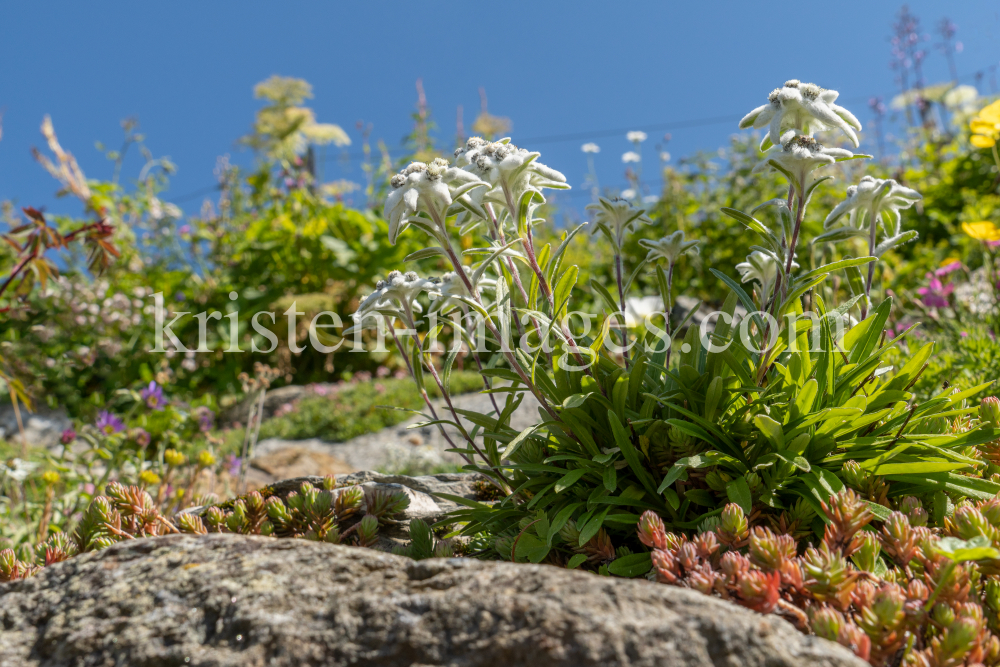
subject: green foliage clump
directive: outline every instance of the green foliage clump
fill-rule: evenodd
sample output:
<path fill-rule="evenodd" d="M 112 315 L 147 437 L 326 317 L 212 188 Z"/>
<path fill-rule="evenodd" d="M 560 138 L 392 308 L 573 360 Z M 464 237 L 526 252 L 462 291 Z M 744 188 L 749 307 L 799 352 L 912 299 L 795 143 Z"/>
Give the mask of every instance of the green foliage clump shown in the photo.
<path fill-rule="evenodd" d="M 330 396 L 311 395 L 300 399 L 293 410 L 287 414 L 266 421 L 261 425 L 260 437 L 294 439 L 320 438 L 328 441 L 339 442 L 390 427 L 409 419 L 414 411 L 422 407 L 423 401 L 420 393 L 410 380 L 392 378 L 376 381 L 351 384 Z M 456 372 L 451 375 L 451 393 L 455 395 L 481 389 L 483 385 L 481 375 L 471 372 Z M 428 386 L 427 391 L 433 397 L 441 397 L 437 386 Z"/>

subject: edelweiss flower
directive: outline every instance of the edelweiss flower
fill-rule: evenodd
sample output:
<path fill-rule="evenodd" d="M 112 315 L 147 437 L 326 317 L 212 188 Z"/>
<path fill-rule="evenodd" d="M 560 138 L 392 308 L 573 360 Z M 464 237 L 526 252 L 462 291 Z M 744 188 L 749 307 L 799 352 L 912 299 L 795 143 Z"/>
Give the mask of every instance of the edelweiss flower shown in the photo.
<path fill-rule="evenodd" d="M 753 168 L 752 173 L 758 173 L 779 167 L 803 183 L 806 175 L 814 169 L 835 163 L 839 159 L 847 159 L 855 156 L 852 152 L 842 148 L 827 148 L 812 137 L 800 135 L 793 136 L 793 132 L 788 132 L 782 138 L 781 144 L 772 147 L 766 151 L 762 160 Z"/>
<path fill-rule="evenodd" d="M 585 209 L 594 211 L 595 232 L 601 230 L 617 248 L 621 247 L 625 231 L 637 221 L 652 225 L 652 220 L 645 214 L 645 210 L 637 208 L 627 200 L 622 198 L 608 199 L 600 197 L 598 203 L 588 205 Z"/>
<path fill-rule="evenodd" d="M 741 276 L 741 282 L 746 283 L 755 280 L 761 287 L 761 299 L 766 300 L 772 293 L 779 273 L 779 269 L 773 257 L 761 251 L 754 251 L 745 259 L 748 261 L 735 265 Z M 796 269 L 800 266 L 793 261 L 792 270 Z"/>
<path fill-rule="evenodd" d="M 849 214 L 849 225 L 856 228 L 864 228 L 866 217 L 871 216 L 882 222 L 887 234 L 899 234 L 900 210 L 908 208 L 923 197 L 918 192 L 900 185 L 893 179 L 876 179 L 871 176 L 864 176 L 856 186 L 847 187 L 847 198 L 833 209 L 824 222 L 824 228 L 828 228 L 843 215 Z"/>
<path fill-rule="evenodd" d="M 449 272 L 444 274 L 437 280 L 434 288 L 428 291 L 434 300 L 430 312 L 437 312 L 447 305 L 460 298 L 471 298 L 471 295 L 464 282 L 456 272 Z M 496 281 L 481 276 L 477 277 L 475 272 L 471 271 L 468 267 L 462 266 L 462 269 L 476 290 L 489 289 L 494 289 Z"/>
<path fill-rule="evenodd" d="M 623 163 L 637 163 L 641 161 L 641 156 L 637 153 L 633 151 L 628 151 L 622 155 L 622 159 Z"/>
<path fill-rule="evenodd" d="M 472 174 L 456 167 L 450 167 L 447 160 L 438 158 L 429 164 L 414 162 L 392 177 L 390 182 L 393 189 L 388 195 L 384 207 L 384 213 L 389 222 L 389 241 L 394 245 L 400 233 L 409 225 L 410 216 L 420 211 L 428 212 L 435 220 L 444 218 L 445 212 L 452 203 L 454 198 L 480 184 L 480 180 Z"/>
<path fill-rule="evenodd" d="M 455 151 L 456 165 L 471 173 L 477 178 L 500 190 L 505 189 L 517 197 L 528 187 L 566 189 L 566 177 L 561 173 L 537 161 L 540 153 L 528 151 L 511 144 L 507 138 L 494 142 L 489 142 L 479 137 L 472 137 L 467 141 L 466 146 Z M 484 193 L 476 192 L 476 197 L 480 199 L 490 195 L 497 201 L 503 203 L 504 199 L 500 192 Z"/>
<path fill-rule="evenodd" d="M 600 152 L 600 148 L 597 144 L 592 142 L 588 142 L 581 147 L 581 150 L 586 153 L 596 154 Z"/>
<path fill-rule="evenodd" d="M 437 283 L 436 279 L 422 279 L 414 272 L 403 273 L 397 270 L 389 272 L 386 280 L 377 281 L 375 291 L 370 295 L 362 299 L 356 312 L 351 316 L 356 324 L 345 332 L 344 336 L 362 326 L 368 315 L 377 312 L 400 317 L 405 320 L 411 320 L 413 312 L 420 312 L 422 308 L 416 298 L 423 291 L 430 291 L 436 289 Z"/>
<path fill-rule="evenodd" d="M 673 266 L 679 257 L 686 253 L 699 254 L 700 250 L 698 246 L 700 240 L 685 240 L 685 233 L 681 230 L 677 231 L 658 240 L 640 239 L 638 244 L 650 250 L 645 260 L 652 262 L 661 259 L 667 260 L 669 266 Z"/>
<path fill-rule="evenodd" d="M 861 130 L 862 126 L 856 117 L 846 109 L 834 103 L 839 95 L 838 91 L 828 90 L 812 84 L 789 79 L 782 88 L 776 89 L 770 94 L 768 103 L 751 111 L 738 123 L 741 129 L 752 127 L 759 129 L 769 125 L 769 131 L 760 147 L 765 148 L 767 143 L 779 145 L 783 130 L 792 129 L 803 134 L 811 134 L 816 131 L 839 129 L 849 138 L 855 147 L 860 144 L 855 130 Z"/>
<path fill-rule="evenodd" d="M 640 131 L 631 131 L 627 133 L 626 137 L 629 142 L 636 143 L 640 143 L 645 141 L 648 137 L 647 133 Z"/>

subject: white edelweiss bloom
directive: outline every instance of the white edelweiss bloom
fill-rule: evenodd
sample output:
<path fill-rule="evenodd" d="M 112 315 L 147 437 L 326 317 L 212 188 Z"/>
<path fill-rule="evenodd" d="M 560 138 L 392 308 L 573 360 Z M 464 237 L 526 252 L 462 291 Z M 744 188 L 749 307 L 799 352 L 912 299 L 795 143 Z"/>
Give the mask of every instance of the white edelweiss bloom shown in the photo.
<path fill-rule="evenodd" d="M 899 211 L 910 207 L 923 197 L 917 191 L 900 185 L 894 179 L 876 179 L 869 175 L 862 178 L 857 185 L 853 185 L 847 188 L 847 198 L 836 206 L 824 220 L 824 228 L 828 228 L 847 213 L 849 226 L 862 229 L 871 216 L 882 222 L 888 234 L 899 234 L 900 222 Z"/>
<path fill-rule="evenodd" d="M 652 220 L 645 214 L 645 210 L 636 207 L 628 200 L 621 198 L 608 199 L 600 196 L 598 203 L 588 205 L 586 209 L 594 212 L 595 233 L 598 230 L 602 231 L 617 248 L 621 247 L 625 231 L 637 222 L 652 224 Z"/>
<path fill-rule="evenodd" d="M 526 150 L 509 143 L 509 139 L 504 139 L 494 142 L 489 142 L 477 137 L 472 137 L 467 142 L 466 147 L 456 150 L 456 165 L 470 172 L 480 179 L 494 186 L 506 187 L 512 190 L 517 190 L 519 186 L 526 185 L 537 187 L 565 188 L 566 177 L 560 172 L 538 162 L 539 153 Z M 521 183 L 510 182 L 516 173 Z M 528 164 L 525 170 L 521 168 Z"/>
<path fill-rule="evenodd" d="M 374 292 L 361 300 L 356 311 L 352 316 L 355 324 L 349 331 L 362 327 L 365 320 L 372 322 L 376 319 L 367 317 L 376 312 L 387 312 L 391 314 L 421 312 L 422 308 L 416 300 L 420 292 L 436 290 L 437 280 L 420 278 L 414 271 L 404 274 L 397 270 L 389 272 L 386 279 L 377 282 Z"/>
<path fill-rule="evenodd" d="M 789 173 L 800 180 L 804 180 L 805 175 L 817 168 L 833 164 L 839 159 L 844 159 L 854 157 L 853 153 L 845 149 L 825 147 L 815 139 L 808 136 L 796 135 L 789 131 L 782 138 L 781 144 L 772 147 L 766 151 L 762 160 L 753 168 L 751 173 L 758 173 L 774 169 L 776 164 Z"/>
<path fill-rule="evenodd" d="M 471 298 L 472 296 L 465 283 L 456 272 L 447 272 L 435 281 L 435 287 L 428 292 L 434 300 L 430 310 L 432 312 L 438 311 L 458 298 Z M 462 269 L 469 281 L 477 290 L 490 289 L 495 289 L 495 280 L 480 276 L 477 281 L 475 272 L 463 265 Z"/>
<path fill-rule="evenodd" d="M 648 137 L 647 133 L 640 131 L 631 131 L 627 133 L 626 137 L 629 142 L 638 143 L 644 142 Z"/>
<path fill-rule="evenodd" d="M 779 273 L 779 269 L 773 257 L 761 251 L 754 251 L 745 259 L 748 261 L 735 265 L 741 276 L 741 282 L 746 283 L 752 281 L 757 282 L 761 288 L 761 298 L 766 300 L 771 294 L 774 288 L 777 277 Z M 796 269 L 800 266 L 793 261 L 792 270 Z"/>
<path fill-rule="evenodd" d="M 782 88 L 776 89 L 768 96 L 768 103 L 751 111 L 739 123 L 740 129 L 770 127 L 762 146 L 769 140 L 771 144 L 779 144 L 784 130 L 791 129 L 803 134 L 811 134 L 816 131 L 840 129 L 856 147 L 860 144 L 856 132 L 862 130 L 862 125 L 854 115 L 846 109 L 834 103 L 839 95 L 838 91 L 828 90 L 812 84 L 789 79 Z"/>
<path fill-rule="evenodd" d="M 660 259 L 665 259 L 671 267 L 681 256 L 688 253 L 699 254 L 700 250 L 699 246 L 700 240 L 685 240 L 685 231 L 679 230 L 658 240 L 640 239 L 638 244 L 650 250 L 645 260 L 649 262 L 654 262 Z"/>
<path fill-rule="evenodd" d="M 669 162 L 671 159 L 671 154 L 668 152 L 664 151 L 660 153 L 660 159 L 664 162 Z"/>
<path fill-rule="evenodd" d="M 622 155 L 622 163 L 637 163 L 641 161 L 641 156 L 637 153 L 633 151 L 628 151 Z"/>
<path fill-rule="evenodd" d="M 597 144 L 592 142 L 589 142 L 582 145 L 581 150 L 586 153 L 595 154 L 600 153 L 600 148 Z"/>
<path fill-rule="evenodd" d="M 622 198 L 629 200 L 634 200 L 637 194 L 635 190 L 631 188 L 627 188 L 620 193 Z"/>
<path fill-rule="evenodd" d="M 437 158 L 429 164 L 415 161 L 390 179 L 392 190 L 385 199 L 384 214 L 389 222 L 389 241 L 394 245 L 400 233 L 408 226 L 410 216 L 422 211 L 429 213 L 434 220 L 443 219 L 445 212 L 453 202 L 452 188 L 476 183 L 480 180 L 472 174 L 456 167 L 450 167 L 447 160 Z"/>

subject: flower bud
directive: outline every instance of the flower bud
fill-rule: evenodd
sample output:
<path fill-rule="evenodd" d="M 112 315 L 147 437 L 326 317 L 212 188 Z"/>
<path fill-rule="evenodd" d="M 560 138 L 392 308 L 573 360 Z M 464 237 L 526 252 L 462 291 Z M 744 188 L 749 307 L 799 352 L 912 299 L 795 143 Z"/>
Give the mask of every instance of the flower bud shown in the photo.
<path fill-rule="evenodd" d="M 811 623 L 813 632 L 818 636 L 829 641 L 837 641 L 842 626 L 844 622 L 843 615 L 835 609 L 828 607 L 823 607 L 816 609 L 812 616 Z"/>
<path fill-rule="evenodd" d="M 741 507 L 734 503 L 729 503 L 723 510 L 720 519 L 720 525 L 717 531 L 720 540 L 724 545 L 732 547 L 739 547 L 744 545 L 749 535 L 749 529 L 747 520 Z"/>
<path fill-rule="evenodd" d="M 48 486 L 54 486 L 59 483 L 60 479 L 60 475 L 55 471 L 47 471 L 42 474 L 42 481 Z"/>
<path fill-rule="evenodd" d="M 647 509 L 640 517 L 638 524 L 638 537 L 643 544 L 650 548 L 663 549 L 667 549 L 665 530 L 662 519 L 655 513 Z"/>
<path fill-rule="evenodd" d="M 760 613 L 769 614 L 775 608 L 780 597 L 780 572 L 765 573 L 758 570 L 751 570 L 744 575 L 737 584 L 737 589 L 741 604 Z"/>
<path fill-rule="evenodd" d="M 729 475 L 715 469 L 711 471 L 706 475 L 705 480 L 710 489 L 717 492 L 721 492 L 725 491 L 727 484 L 731 481 L 731 477 Z"/>
<path fill-rule="evenodd" d="M 1000 400 L 996 397 L 991 396 L 982 399 L 979 408 L 979 416 L 982 421 L 989 424 L 994 428 L 1000 428 Z"/>
<path fill-rule="evenodd" d="M 900 504 L 900 511 L 908 517 L 911 526 L 926 526 L 928 519 L 928 513 L 922 506 L 920 500 L 912 496 L 904 497 Z"/>
<path fill-rule="evenodd" d="M 208 532 L 201 518 L 197 515 L 193 513 L 183 513 L 178 518 L 178 527 L 182 532 L 194 534 L 205 534 Z"/>
<path fill-rule="evenodd" d="M 854 552 L 851 558 L 855 565 L 860 569 L 869 572 L 874 572 L 877 564 L 881 548 L 878 538 L 876 533 L 871 531 L 861 531 L 852 539 L 852 549 Z"/>
<path fill-rule="evenodd" d="M 60 439 L 60 443 L 64 445 L 68 445 L 76 439 L 77 435 L 76 431 L 72 428 L 68 428 L 61 433 Z"/>
<path fill-rule="evenodd" d="M 796 557 L 796 546 L 793 538 L 788 534 L 776 535 L 767 528 L 758 526 L 753 528 L 749 542 L 749 558 L 752 563 L 765 570 L 781 570 L 784 561 Z"/>

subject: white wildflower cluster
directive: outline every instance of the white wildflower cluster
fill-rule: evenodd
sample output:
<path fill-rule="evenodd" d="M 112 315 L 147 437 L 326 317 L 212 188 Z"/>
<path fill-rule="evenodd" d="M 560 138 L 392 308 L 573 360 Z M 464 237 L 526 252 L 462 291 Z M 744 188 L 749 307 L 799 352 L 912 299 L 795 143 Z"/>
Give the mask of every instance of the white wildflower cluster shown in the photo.
<path fill-rule="evenodd" d="M 860 146 L 856 131 L 862 130 L 862 125 L 851 112 L 835 103 L 839 95 L 837 91 L 824 89 L 814 84 L 801 82 L 793 79 L 785 82 L 783 86 L 771 92 L 768 98 L 768 103 L 753 110 L 740 121 L 739 128 L 744 129 L 769 127 L 768 132 L 761 144 L 761 150 L 765 150 L 770 144 L 780 144 L 785 130 L 792 129 L 797 134 L 811 136 L 813 132 L 839 129 L 847 136 L 855 147 Z"/>
<path fill-rule="evenodd" d="M 780 242 L 772 236 L 771 248 L 756 249 L 738 269 L 744 282 L 754 281 L 761 285 L 763 301 L 770 297 L 769 290 L 780 287 L 785 292 L 793 277 L 784 275 L 797 266 L 794 261 L 799 232 L 810 193 L 816 184 L 810 172 L 840 161 L 871 156 L 857 155 L 846 149 L 824 145 L 812 135 L 816 132 L 839 131 L 857 148 L 862 125 L 850 111 L 836 104 L 839 93 L 793 79 L 771 92 L 767 103 L 753 110 L 739 122 L 740 128 L 769 128 L 761 143 L 764 157 L 754 168 L 753 173 L 778 170 L 788 179 L 791 189 L 787 199 L 773 200 L 783 221 Z M 868 237 L 868 255 L 877 258 L 889 250 L 916 237 L 916 231 L 902 232 L 899 212 L 921 199 L 918 193 L 891 180 L 879 180 L 866 175 L 859 184 L 847 188 L 847 199 L 836 207 L 825 220 L 826 232 L 811 241 L 833 242 L 858 237 Z M 869 262 L 866 292 L 870 291 L 874 263 Z M 847 214 L 847 225 L 834 229 L 832 225 Z M 795 217 L 791 212 L 793 196 L 799 197 Z M 877 243 L 877 230 L 881 225 L 884 239 Z M 867 303 L 861 310 L 866 313 Z"/>

